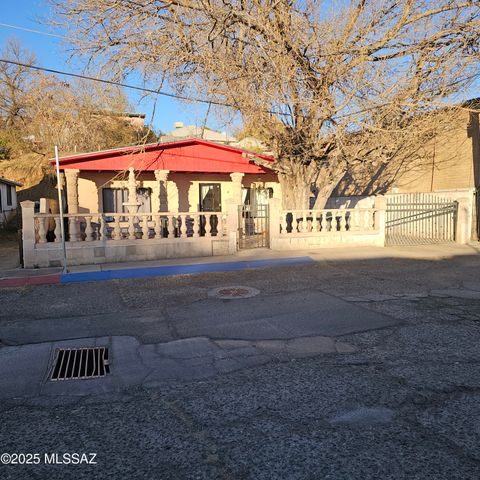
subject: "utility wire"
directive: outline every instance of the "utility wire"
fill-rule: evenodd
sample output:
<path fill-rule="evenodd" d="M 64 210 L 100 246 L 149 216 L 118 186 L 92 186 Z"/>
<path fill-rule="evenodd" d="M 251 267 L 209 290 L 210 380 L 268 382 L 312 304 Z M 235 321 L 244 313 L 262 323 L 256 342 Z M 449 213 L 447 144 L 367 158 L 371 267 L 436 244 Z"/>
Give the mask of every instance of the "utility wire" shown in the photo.
<path fill-rule="evenodd" d="M 236 108 L 235 105 L 216 101 L 198 98 L 191 98 L 189 97 L 161 91 L 119 82 L 113 80 L 109 80 L 68 72 L 27 64 L 20 62 L 0 58 L 0 62 L 19 66 L 36 70 L 83 79 L 112 85 L 136 90 L 160 95 L 181 100 L 190 101 L 227 107 Z M 273 113 L 282 115 L 282 112 L 268 112 Z"/>
<path fill-rule="evenodd" d="M 4 23 L 0 23 L 0 27 L 4 27 L 19 30 L 37 34 L 54 37 L 65 39 L 67 39 L 67 37 L 62 35 L 51 33 L 46 32 L 15 25 L 8 24 Z"/>

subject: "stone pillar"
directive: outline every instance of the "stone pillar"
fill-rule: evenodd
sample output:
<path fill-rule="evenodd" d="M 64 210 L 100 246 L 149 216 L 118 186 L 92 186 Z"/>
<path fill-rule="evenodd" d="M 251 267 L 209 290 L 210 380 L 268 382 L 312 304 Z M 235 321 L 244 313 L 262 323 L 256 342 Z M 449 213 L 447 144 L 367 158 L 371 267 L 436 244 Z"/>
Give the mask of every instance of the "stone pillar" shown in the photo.
<path fill-rule="evenodd" d="M 280 235 L 280 226 L 281 222 L 280 218 L 281 200 L 277 198 L 270 198 L 269 201 L 269 248 L 274 249 L 277 247 L 277 240 Z"/>
<path fill-rule="evenodd" d="M 68 214 L 77 214 L 79 210 L 78 189 L 78 180 L 79 170 L 70 169 L 66 169 L 65 173 L 67 189 L 67 198 Z M 80 240 L 79 229 L 77 224 L 77 220 L 74 216 L 69 219 L 69 241 L 76 241 Z"/>
<path fill-rule="evenodd" d="M 168 170 L 154 170 L 155 177 L 158 183 L 159 212 L 169 212 L 168 197 L 167 182 L 170 171 Z"/>
<path fill-rule="evenodd" d="M 375 197 L 374 205 L 375 211 L 376 209 L 374 220 L 374 228 L 378 233 L 379 237 L 377 245 L 381 246 L 385 246 L 385 239 L 386 231 L 385 233 L 386 211 L 386 198 L 380 194 Z"/>
<path fill-rule="evenodd" d="M 469 198 L 464 197 L 457 199 L 457 207 L 456 232 L 455 238 L 457 243 L 463 244 L 467 244 L 470 239 L 471 229 L 470 225 L 471 219 L 471 203 Z"/>
<path fill-rule="evenodd" d="M 35 268 L 35 232 L 34 209 L 35 203 L 29 200 L 21 202 L 22 214 L 22 228 L 23 260 L 24 268 Z"/>
<path fill-rule="evenodd" d="M 241 205 L 242 203 L 242 180 L 245 174 L 236 172 L 235 173 L 231 173 L 230 175 L 232 182 L 232 194 L 231 196 L 234 201 L 237 205 Z"/>
<path fill-rule="evenodd" d="M 227 234 L 229 241 L 229 254 L 232 254 L 236 252 L 238 247 L 238 242 L 239 218 L 238 205 L 234 199 L 228 198 L 225 203 L 226 204 L 227 222 Z"/>
<path fill-rule="evenodd" d="M 67 197 L 68 213 L 76 214 L 79 210 L 78 191 L 78 180 L 79 170 L 69 169 L 65 169 L 65 173 L 67 188 Z"/>

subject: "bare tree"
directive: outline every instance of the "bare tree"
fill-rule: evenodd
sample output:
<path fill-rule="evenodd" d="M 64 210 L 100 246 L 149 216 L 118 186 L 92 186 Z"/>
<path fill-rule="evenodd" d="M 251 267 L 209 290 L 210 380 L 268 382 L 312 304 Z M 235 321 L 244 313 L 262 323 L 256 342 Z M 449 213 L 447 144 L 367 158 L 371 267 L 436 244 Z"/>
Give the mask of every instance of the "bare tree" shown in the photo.
<path fill-rule="evenodd" d="M 124 94 L 119 88 L 77 81 L 69 83 L 53 75 L 48 75 L 25 67 L 0 62 L 0 139 L 1 157 L 6 160 L 0 162 L 0 173 L 16 179 L 28 185 L 38 181 L 52 170 L 48 160 L 52 155 L 54 145 L 58 145 L 61 152 L 65 154 L 110 148 L 141 143 L 145 141 L 155 141 L 156 137 L 148 128 L 136 130 L 123 114 L 131 108 Z M 26 65 L 35 63 L 35 55 L 23 49 L 17 41 L 8 41 L 1 56 Z"/>
<path fill-rule="evenodd" d="M 316 207 L 321 208 L 345 173 L 361 164 L 389 165 L 409 158 L 409 150 L 431 138 L 442 116 L 433 113 L 470 84 L 478 73 L 480 14 L 479 1 L 445 0 L 354 0 L 346 1 L 292 0 L 52 0 L 56 12 L 68 20 L 77 52 L 104 64 L 110 72 L 122 75 L 135 69 L 142 72 L 146 80 L 169 86 L 182 94 L 202 96 L 217 104 L 229 105 L 241 114 L 244 122 L 267 139 L 276 156 L 275 169 L 283 186 L 283 203 L 285 208 L 307 208 L 313 190 L 316 195 Z"/>

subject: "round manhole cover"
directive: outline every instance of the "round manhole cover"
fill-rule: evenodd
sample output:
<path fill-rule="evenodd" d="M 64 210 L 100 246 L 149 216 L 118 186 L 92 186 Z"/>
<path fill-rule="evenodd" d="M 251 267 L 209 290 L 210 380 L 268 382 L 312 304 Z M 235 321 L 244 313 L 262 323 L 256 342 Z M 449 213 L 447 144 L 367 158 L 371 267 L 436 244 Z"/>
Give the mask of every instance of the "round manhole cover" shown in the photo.
<path fill-rule="evenodd" d="M 219 287 L 214 289 L 209 292 L 209 297 L 224 299 L 234 299 L 249 298 L 257 295 L 261 292 L 259 290 L 252 287 L 242 286 L 225 286 L 223 287 Z"/>

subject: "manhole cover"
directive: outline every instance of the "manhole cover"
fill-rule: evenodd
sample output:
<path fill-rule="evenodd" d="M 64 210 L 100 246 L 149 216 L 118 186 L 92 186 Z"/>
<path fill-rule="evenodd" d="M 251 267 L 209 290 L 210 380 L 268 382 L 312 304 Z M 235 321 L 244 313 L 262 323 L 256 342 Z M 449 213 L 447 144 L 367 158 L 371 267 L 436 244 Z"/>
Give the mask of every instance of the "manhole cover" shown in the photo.
<path fill-rule="evenodd" d="M 214 289 L 209 292 L 209 297 L 213 297 L 223 299 L 234 299 L 249 298 L 257 295 L 261 292 L 259 290 L 252 287 L 240 286 L 227 286 L 223 287 L 219 287 Z"/>
<path fill-rule="evenodd" d="M 50 377 L 51 381 L 74 379 L 85 379 L 103 377 L 110 372 L 108 360 L 108 347 L 95 347 L 93 348 L 83 348 L 61 349 L 56 350 Z"/>

